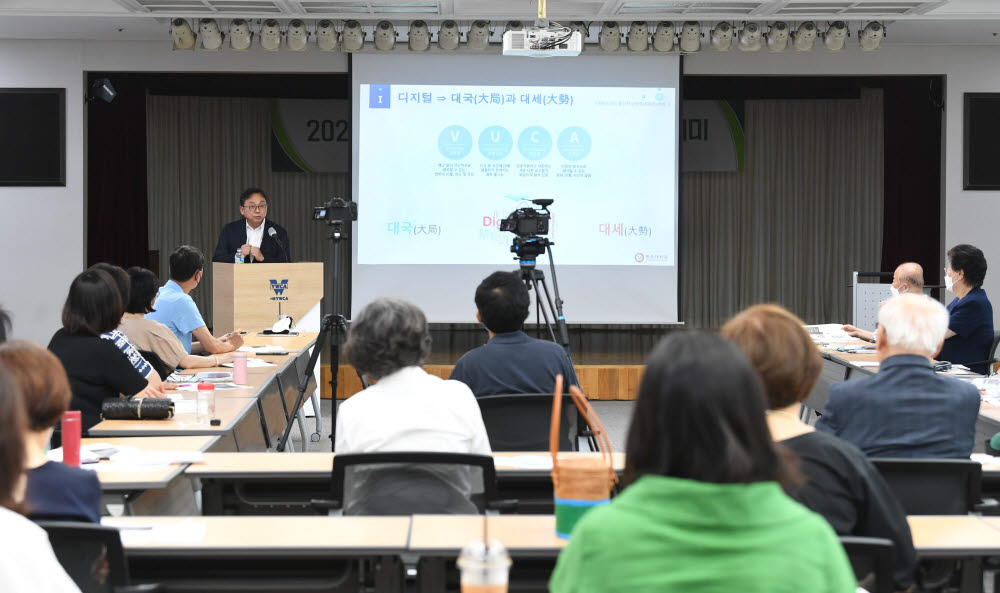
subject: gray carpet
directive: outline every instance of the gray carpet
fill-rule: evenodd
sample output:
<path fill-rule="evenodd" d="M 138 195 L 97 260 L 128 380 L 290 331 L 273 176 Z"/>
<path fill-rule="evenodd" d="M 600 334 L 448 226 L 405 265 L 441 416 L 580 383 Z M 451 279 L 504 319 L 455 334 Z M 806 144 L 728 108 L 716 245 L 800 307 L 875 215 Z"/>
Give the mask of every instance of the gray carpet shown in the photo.
<path fill-rule="evenodd" d="M 624 451 L 625 441 L 631 417 L 633 402 L 629 401 L 592 401 L 591 404 L 603 424 L 615 451 Z M 331 451 L 331 446 L 329 437 L 331 433 L 331 400 L 322 400 L 323 434 L 319 443 L 310 443 L 309 451 Z M 292 440 L 296 451 L 303 451 L 297 426 L 292 432 Z M 314 419 L 308 418 L 308 432 L 311 433 L 314 429 Z"/>

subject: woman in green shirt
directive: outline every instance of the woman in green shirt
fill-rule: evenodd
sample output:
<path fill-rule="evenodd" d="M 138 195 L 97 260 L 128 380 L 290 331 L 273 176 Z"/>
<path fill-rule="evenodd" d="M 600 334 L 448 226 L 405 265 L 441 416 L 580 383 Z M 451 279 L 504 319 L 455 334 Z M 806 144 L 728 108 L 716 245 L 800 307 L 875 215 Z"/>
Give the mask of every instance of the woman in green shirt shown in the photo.
<path fill-rule="evenodd" d="M 552 593 L 655 591 L 668 592 L 852 593 L 857 589 L 854 574 L 834 531 L 824 519 L 786 496 L 779 482 L 801 479 L 773 446 L 765 420 L 766 399 L 758 374 L 738 348 L 716 335 L 693 331 L 674 333 L 663 340 L 649 357 L 636 401 L 626 447 L 625 490 L 608 505 L 588 512 L 574 528 L 570 542 L 561 554 L 549 584 Z"/>

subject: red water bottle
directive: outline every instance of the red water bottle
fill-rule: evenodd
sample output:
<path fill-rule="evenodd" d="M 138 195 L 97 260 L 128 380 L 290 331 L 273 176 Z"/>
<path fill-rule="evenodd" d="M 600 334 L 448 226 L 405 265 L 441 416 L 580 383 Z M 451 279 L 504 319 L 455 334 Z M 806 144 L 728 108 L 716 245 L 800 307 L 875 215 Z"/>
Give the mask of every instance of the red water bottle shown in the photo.
<path fill-rule="evenodd" d="M 80 463 L 81 431 L 82 426 L 81 411 L 66 411 L 63 417 L 61 424 L 63 456 L 63 463 L 70 466 L 79 467 Z"/>

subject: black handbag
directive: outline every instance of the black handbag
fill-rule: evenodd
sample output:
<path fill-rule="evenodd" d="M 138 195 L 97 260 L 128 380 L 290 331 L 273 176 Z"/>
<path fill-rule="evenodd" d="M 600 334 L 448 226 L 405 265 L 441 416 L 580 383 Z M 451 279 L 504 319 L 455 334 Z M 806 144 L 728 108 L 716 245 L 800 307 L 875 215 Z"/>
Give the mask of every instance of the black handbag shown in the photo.
<path fill-rule="evenodd" d="M 102 419 L 107 420 L 159 420 L 172 418 L 174 414 L 174 402 L 166 398 L 110 398 L 103 400 L 101 410 Z"/>

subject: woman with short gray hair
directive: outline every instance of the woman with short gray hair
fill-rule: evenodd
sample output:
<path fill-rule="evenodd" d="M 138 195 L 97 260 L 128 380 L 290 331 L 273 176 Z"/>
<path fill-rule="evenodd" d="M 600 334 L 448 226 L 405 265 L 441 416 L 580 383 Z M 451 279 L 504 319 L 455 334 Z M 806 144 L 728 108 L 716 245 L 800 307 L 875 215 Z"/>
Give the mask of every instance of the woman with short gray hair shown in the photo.
<path fill-rule="evenodd" d="M 419 366 L 430 354 L 431 340 L 425 315 L 418 307 L 405 301 L 391 298 L 380 298 L 365 307 L 354 321 L 344 353 L 345 357 L 360 373 L 374 380 L 380 379 L 408 366 Z"/>

